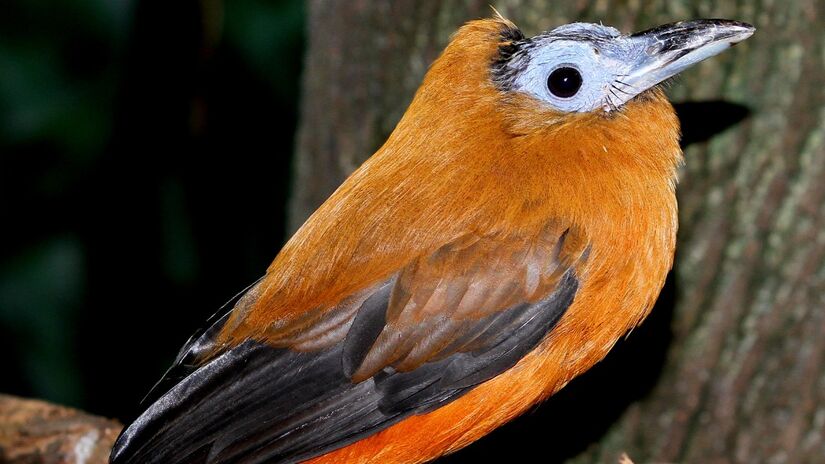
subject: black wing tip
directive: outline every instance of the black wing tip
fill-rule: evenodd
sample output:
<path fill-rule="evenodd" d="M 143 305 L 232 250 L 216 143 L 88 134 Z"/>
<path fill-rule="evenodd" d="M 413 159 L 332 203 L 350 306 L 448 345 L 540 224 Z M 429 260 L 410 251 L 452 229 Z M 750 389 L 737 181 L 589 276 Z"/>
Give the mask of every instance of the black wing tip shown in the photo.
<path fill-rule="evenodd" d="M 121 434 L 116 441 L 110 453 L 109 458 L 109 464 L 125 464 L 126 462 L 124 457 L 124 453 L 126 449 L 125 443 L 121 441 L 122 436 Z"/>
<path fill-rule="evenodd" d="M 229 349 L 196 370 L 153 402 L 137 419 L 121 432 L 110 454 L 110 464 L 199 464 L 207 462 L 263 462 L 286 463 L 299 453 L 313 453 L 337 444 L 324 444 L 328 437 L 303 429 L 302 424 L 313 411 L 331 407 L 318 400 L 326 393 L 331 401 L 367 401 L 365 411 L 370 412 L 371 396 L 363 393 L 352 399 L 346 395 L 353 391 L 350 381 L 341 372 L 341 347 L 315 353 L 295 352 L 252 341 L 247 341 Z M 383 422 L 383 415 L 374 421 Z M 293 370 L 296 365 L 306 369 Z M 333 431 L 320 427 L 328 434 Z"/>
<path fill-rule="evenodd" d="M 129 464 L 136 463 L 133 457 L 137 456 L 140 450 L 130 446 L 135 435 L 135 428 L 136 422 L 123 429 L 113 445 L 109 458 L 109 464 Z"/>
<path fill-rule="evenodd" d="M 140 417 L 123 429 L 114 444 L 110 453 L 109 464 L 129 464 L 146 463 L 148 461 L 142 457 L 143 448 L 149 442 L 145 440 L 141 441 L 140 437 L 145 430 L 145 421 L 147 414 L 153 408 L 147 409 Z"/>

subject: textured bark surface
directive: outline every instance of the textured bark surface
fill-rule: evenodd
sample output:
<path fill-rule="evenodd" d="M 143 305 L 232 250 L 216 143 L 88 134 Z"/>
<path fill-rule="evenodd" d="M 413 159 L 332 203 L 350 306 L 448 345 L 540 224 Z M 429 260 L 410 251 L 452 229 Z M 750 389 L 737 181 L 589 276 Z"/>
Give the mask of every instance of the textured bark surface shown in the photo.
<path fill-rule="evenodd" d="M 504 0 L 491 3 L 530 34 L 570 21 L 602 21 L 627 32 L 681 19 L 721 16 L 756 24 L 757 34 L 743 44 L 686 72 L 668 91 L 677 106 L 684 127 L 687 165 L 681 174 L 679 249 L 674 273 L 651 319 L 592 372 L 575 382 L 541 408 L 448 460 L 472 462 L 501 446 L 510 446 L 512 458 L 541 453 L 551 462 L 613 462 L 625 449 L 640 462 L 731 462 L 812 463 L 825 461 L 825 222 L 825 24 L 825 0 L 731 2 L 695 1 L 582 0 L 578 1 Z M 488 1 L 365 1 L 311 0 L 308 51 L 291 220 L 293 230 L 355 168 L 381 144 L 405 110 L 427 67 L 463 21 L 489 15 Z"/>
<path fill-rule="evenodd" d="M 73 409 L 54 405 L 41 401 L 23 399 L 0 394 L 0 463 L 15 464 L 106 464 L 112 446 L 122 426 L 115 421 L 89 415 Z"/>

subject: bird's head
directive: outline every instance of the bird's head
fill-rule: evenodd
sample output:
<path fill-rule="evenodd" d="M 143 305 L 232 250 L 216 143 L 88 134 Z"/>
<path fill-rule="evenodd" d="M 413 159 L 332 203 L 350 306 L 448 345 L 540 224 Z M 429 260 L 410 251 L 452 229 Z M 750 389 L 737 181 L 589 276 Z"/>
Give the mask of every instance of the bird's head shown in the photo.
<path fill-rule="evenodd" d="M 568 24 L 528 38 L 510 21 L 498 16 L 488 19 L 469 22 L 456 33 L 440 57 L 433 63 L 412 103 L 382 151 L 394 159 L 416 157 L 415 164 L 428 167 L 427 173 L 455 190 L 466 182 L 468 190 L 493 192 L 499 198 L 512 198 L 509 203 L 540 204 L 578 203 L 572 209 L 581 209 L 610 200 L 615 204 L 646 196 L 649 188 L 672 190 L 681 156 L 678 118 L 658 85 L 691 66 L 749 37 L 755 30 L 748 24 L 727 20 L 698 20 L 668 24 L 630 35 L 604 25 L 581 23 Z M 490 180 L 485 187 L 474 180 Z M 445 174 L 431 175 L 442 168 Z M 453 172 L 456 181 L 447 182 Z"/>
<path fill-rule="evenodd" d="M 751 36 L 755 30 L 751 25 L 737 21 L 716 19 L 687 21 L 668 24 L 634 34 L 623 34 L 615 28 L 599 24 L 581 23 L 567 24 L 528 38 L 509 20 L 497 15 L 493 18 L 469 22 L 457 32 L 444 52 L 432 66 L 414 102 L 432 104 L 423 111 L 443 120 L 445 111 L 451 116 L 459 114 L 474 115 L 497 113 L 510 121 L 508 129 L 518 135 L 567 122 L 584 122 L 595 116 L 605 120 L 620 117 L 632 103 L 657 101 L 663 99 L 658 85 L 704 59 L 708 58 Z"/>
<path fill-rule="evenodd" d="M 581 23 L 567 24 L 528 38 L 510 21 L 498 15 L 492 19 L 473 21 L 458 30 L 442 55 L 433 65 L 419 93 L 439 98 L 443 108 L 453 107 L 457 104 L 489 111 L 494 109 L 483 105 L 497 106 L 518 113 L 525 109 L 539 117 L 527 117 L 538 127 L 581 119 L 583 115 L 595 115 L 603 118 L 618 117 L 629 103 L 640 100 L 654 100 L 659 94 L 657 85 L 704 59 L 708 58 L 751 36 L 755 30 L 751 25 L 737 21 L 716 19 L 687 21 L 668 24 L 630 35 L 623 34 L 615 28 L 599 24 Z"/>
<path fill-rule="evenodd" d="M 496 88 L 504 92 L 515 92 L 530 96 L 548 109 L 560 113 L 599 113 L 607 115 L 621 110 L 627 102 L 656 88 L 657 84 L 749 37 L 755 29 L 749 24 L 728 20 L 696 20 L 669 24 L 631 35 L 623 35 L 617 29 L 599 24 L 581 23 L 568 24 L 531 38 L 523 38 L 518 30 L 504 22 L 502 32 L 506 39 L 499 47 L 498 56 L 491 66 L 491 77 Z"/>

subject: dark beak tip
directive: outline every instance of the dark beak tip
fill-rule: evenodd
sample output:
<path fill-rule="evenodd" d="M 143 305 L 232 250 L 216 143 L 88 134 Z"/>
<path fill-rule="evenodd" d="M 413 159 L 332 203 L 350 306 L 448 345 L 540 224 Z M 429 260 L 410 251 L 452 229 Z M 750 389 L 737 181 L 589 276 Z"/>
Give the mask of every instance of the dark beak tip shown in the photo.
<path fill-rule="evenodd" d="M 739 42 L 748 38 L 755 32 L 756 28 L 752 25 L 745 22 L 734 20 L 717 18 L 713 19 L 698 19 L 681 21 L 662 25 L 643 31 L 631 34 L 631 37 L 654 37 L 666 39 L 675 36 L 704 35 L 717 40 L 728 38 L 732 39 L 731 44 Z"/>
<path fill-rule="evenodd" d="M 712 27 L 719 27 L 729 29 L 742 29 L 750 31 L 755 31 L 755 27 L 751 24 L 746 22 L 735 20 L 717 18 L 712 19 L 701 19 L 684 22 L 687 23 L 699 26 Z"/>
<path fill-rule="evenodd" d="M 737 21 L 731 21 L 730 28 L 736 30 L 740 30 L 744 34 L 752 35 L 756 30 L 755 26 L 751 24 L 745 22 Z"/>
<path fill-rule="evenodd" d="M 743 21 L 724 19 L 711 19 L 706 21 L 713 22 L 717 24 L 732 27 L 737 27 L 750 30 L 754 30 L 756 28 L 751 24 Z"/>
<path fill-rule="evenodd" d="M 701 19 L 699 20 L 687 21 L 683 23 L 683 29 L 689 31 L 694 31 L 702 34 L 706 34 L 709 39 L 718 41 L 727 40 L 731 46 L 743 41 L 750 37 L 755 33 L 756 29 L 753 25 L 742 21 L 723 19 Z"/>
<path fill-rule="evenodd" d="M 753 25 L 747 23 L 741 22 L 736 21 L 734 25 L 731 27 L 733 35 L 736 39 L 730 42 L 731 46 L 735 45 L 749 38 L 755 33 L 756 29 Z"/>

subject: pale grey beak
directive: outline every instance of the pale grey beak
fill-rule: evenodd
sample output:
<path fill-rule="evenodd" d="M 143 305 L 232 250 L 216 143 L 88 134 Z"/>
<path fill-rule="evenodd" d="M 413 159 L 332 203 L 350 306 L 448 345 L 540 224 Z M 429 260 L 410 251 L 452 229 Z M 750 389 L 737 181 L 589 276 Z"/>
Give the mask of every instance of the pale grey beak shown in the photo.
<path fill-rule="evenodd" d="M 719 19 L 704 19 L 673 23 L 661 26 L 626 37 L 628 49 L 632 50 L 633 59 L 627 76 L 622 76 L 621 81 L 626 85 L 621 104 L 642 92 L 690 67 L 699 62 L 718 54 L 731 46 L 748 38 L 754 33 L 755 29 L 752 25 L 738 21 Z"/>

